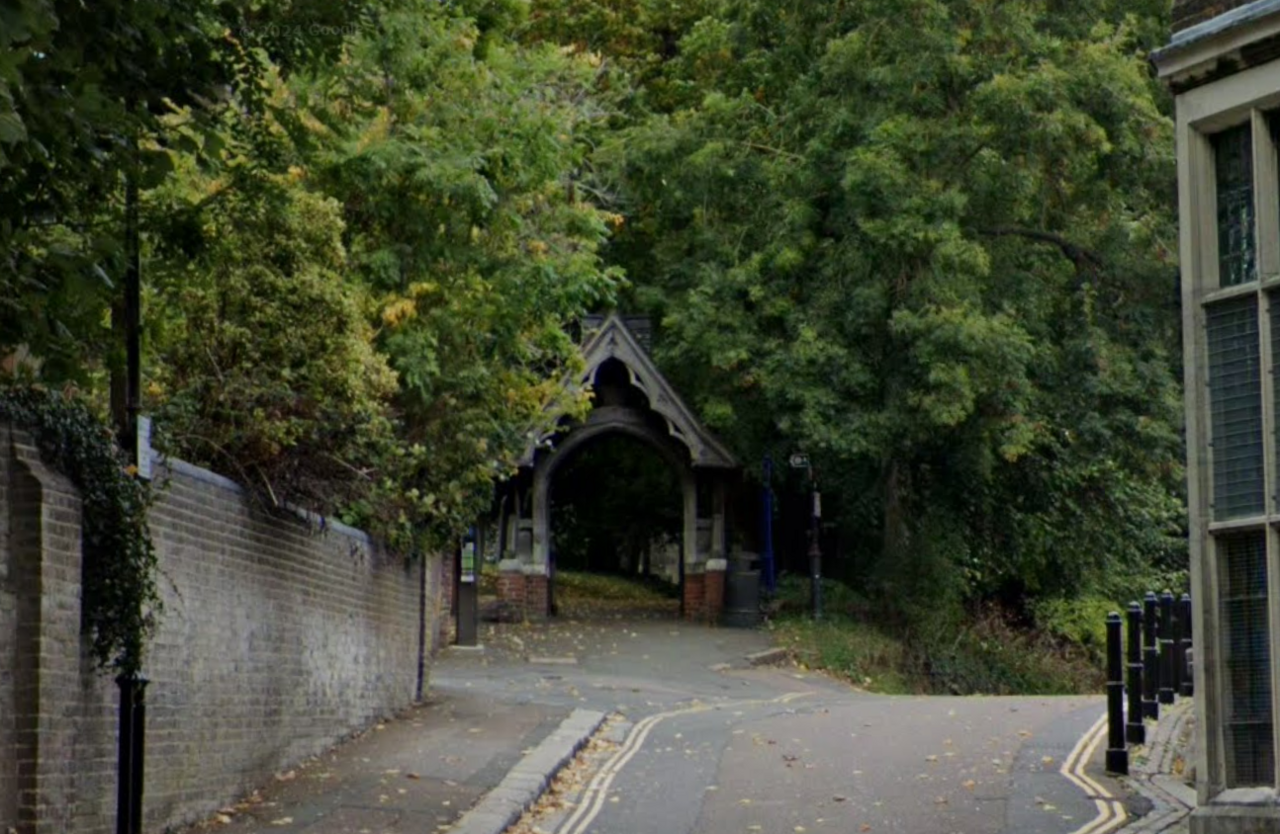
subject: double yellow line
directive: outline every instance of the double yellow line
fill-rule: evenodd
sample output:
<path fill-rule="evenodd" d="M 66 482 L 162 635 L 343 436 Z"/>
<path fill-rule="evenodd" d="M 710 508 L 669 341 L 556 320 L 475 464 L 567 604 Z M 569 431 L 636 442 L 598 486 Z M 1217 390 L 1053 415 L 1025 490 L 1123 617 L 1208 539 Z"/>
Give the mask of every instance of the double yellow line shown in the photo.
<path fill-rule="evenodd" d="M 1098 816 L 1071 834 L 1108 834 L 1123 825 L 1127 820 L 1127 814 L 1122 803 L 1103 786 L 1087 775 L 1084 768 L 1092 758 L 1098 746 L 1107 735 L 1107 716 L 1105 712 L 1098 720 L 1078 741 L 1058 771 L 1094 801 Z"/>
<path fill-rule="evenodd" d="M 578 806 L 556 834 L 584 834 L 603 808 L 614 778 L 629 762 L 641 748 L 655 726 L 662 721 L 669 718 L 726 708 L 734 708 L 773 703 L 786 703 L 809 694 L 808 692 L 791 692 L 773 699 L 740 701 L 712 704 L 703 704 L 653 715 L 646 718 L 635 725 L 619 749 L 601 768 L 589 783 Z"/>

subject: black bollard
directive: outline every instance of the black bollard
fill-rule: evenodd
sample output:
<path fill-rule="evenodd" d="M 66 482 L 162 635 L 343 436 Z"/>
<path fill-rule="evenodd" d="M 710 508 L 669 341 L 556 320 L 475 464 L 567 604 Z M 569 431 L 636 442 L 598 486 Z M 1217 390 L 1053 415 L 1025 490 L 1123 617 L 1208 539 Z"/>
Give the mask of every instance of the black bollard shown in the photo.
<path fill-rule="evenodd" d="M 1181 696 L 1190 697 L 1194 695 L 1194 685 L 1192 669 L 1189 662 L 1192 656 L 1192 608 L 1190 595 L 1184 593 L 1179 600 L 1182 622 L 1181 636 L 1182 644 L 1179 660 L 1182 671 Z"/>
<path fill-rule="evenodd" d="M 1141 641 L 1141 626 L 1142 612 L 1140 604 L 1135 601 L 1130 603 L 1127 610 L 1128 701 L 1126 729 L 1126 741 L 1130 744 L 1145 744 L 1145 726 L 1143 722 L 1142 689 L 1142 679 L 1143 671 Z"/>
<path fill-rule="evenodd" d="M 1160 650 L 1157 642 L 1160 625 L 1156 618 L 1156 595 L 1148 590 L 1142 602 L 1142 717 L 1156 719 L 1160 718 L 1160 701 L 1156 697 L 1156 691 L 1160 685 Z"/>
<path fill-rule="evenodd" d="M 1160 624 L 1159 628 L 1160 660 L 1160 684 L 1158 699 L 1162 705 L 1171 705 L 1175 702 L 1174 671 L 1173 595 L 1167 590 L 1160 596 Z"/>
<path fill-rule="evenodd" d="M 1171 618 L 1171 628 L 1169 636 L 1171 641 L 1171 659 L 1170 664 L 1171 672 L 1169 685 L 1175 698 L 1181 691 L 1182 683 L 1184 674 L 1183 643 L 1182 635 L 1183 629 L 1182 608 L 1176 597 L 1170 594 Z"/>
<path fill-rule="evenodd" d="M 142 806 L 144 777 L 145 707 L 145 690 L 148 682 L 146 678 L 137 675 L 121 674 L 116 679 L 120 693 L 118 752 L 117 834 L 142 834 Z"/>
<path fill-rule="evenodd" d="M 1124 775 L 1128 775 L 1128 753 L 1125 743 L 1125 732 L 1123 710 L 1123 695 L 1121 629 L 1122 623 L 1120 615 L 1114 611 L 1108 615 L 1106 624 L 1107 640 L 1107 706 L 1109 731 L 1105 762 L 1106 772 Z"/>

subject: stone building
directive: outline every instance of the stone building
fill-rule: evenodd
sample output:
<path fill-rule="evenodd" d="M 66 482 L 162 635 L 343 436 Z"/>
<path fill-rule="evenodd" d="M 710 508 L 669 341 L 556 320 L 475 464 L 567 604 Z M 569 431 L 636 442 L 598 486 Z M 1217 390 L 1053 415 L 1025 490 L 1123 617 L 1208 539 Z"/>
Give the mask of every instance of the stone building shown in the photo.
<path fill-rule="evenodd" d="M 1159 75 L 1175 95 L 1188 454 L 1191 572 L 1197 634 L 1196 681 L 1198 731 L 1196 765 L 1198 804 L 1191 821 L 1191 832 L 1280 832 L 1279 776 L 1276 765 L 1276 639 L 1280 626 L 1280 439 L 1276 435 L 1280 388 L 1273 373 L 1280 348 L 1280 206 L 1277 149 L 1280 133 L 1280 0 L 1175 0 L 1171 41 L 1151 57 Z"/>

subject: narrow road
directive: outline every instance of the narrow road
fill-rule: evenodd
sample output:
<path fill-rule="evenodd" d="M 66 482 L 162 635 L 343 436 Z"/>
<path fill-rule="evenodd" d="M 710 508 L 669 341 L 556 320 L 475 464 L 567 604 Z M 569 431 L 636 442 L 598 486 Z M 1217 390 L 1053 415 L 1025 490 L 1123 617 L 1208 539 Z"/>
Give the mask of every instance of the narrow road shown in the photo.
<path fill-rule="evenodd" d="M 501 626 L 487 633 L 484 655 L 454 656 L 435 667 L 432 685 L 448 691 L 473 690 L 489 697 L 590 707 L 623 716 L 616 745 L 590 765 L 571 808 L 557 810 L 537 823 L 542 830 L 564 834 L 726 834 L 741 832 L 904 832 L 928 834 L 1100 834 L 1118 825 L 1113 803 L 1096 801 L 1098 792 L 1119 793 L 1093 769 L 1081 782 L 1083 740 L 1104 711 L 1101 697 L 902 697 L 864 694 L 825 677 L 788 668 L 748 668 L 743 656 L 767 645 L 767 636 L 756 632 L 696 627 L 664 620 Z"/>

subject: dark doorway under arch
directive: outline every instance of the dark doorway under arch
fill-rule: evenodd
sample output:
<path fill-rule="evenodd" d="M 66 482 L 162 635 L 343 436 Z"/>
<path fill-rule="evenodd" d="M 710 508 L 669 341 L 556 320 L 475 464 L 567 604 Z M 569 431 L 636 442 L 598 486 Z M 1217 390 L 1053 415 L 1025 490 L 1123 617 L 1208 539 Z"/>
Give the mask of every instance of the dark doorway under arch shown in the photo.
<path fill-rule="evenodd" d="M 683 514 L 682 483 L 679 469 L 646 442 L 626 434 L 610 432 L 577 449 L 561 463 L 550 480 L 551 521 L 552 609 L 559 614 L 561 595 L 556 593 L 556 575 L 563 571 L 614 575 L 645 585 L 656 592 L 648 598 L 670 597 L 670 614 L 678 614 L 682 575 L 681 542 Z"/>

